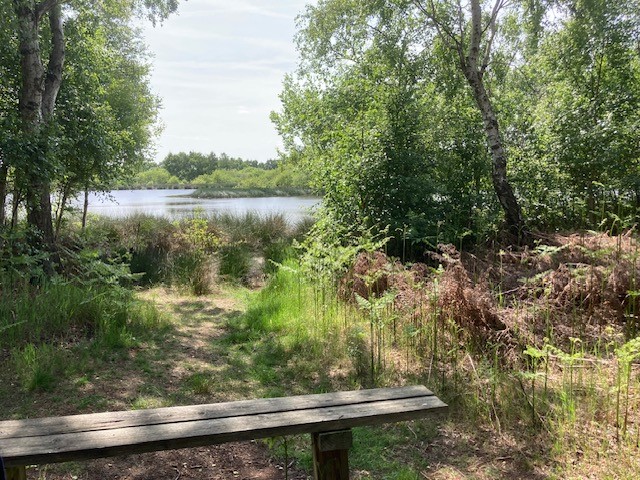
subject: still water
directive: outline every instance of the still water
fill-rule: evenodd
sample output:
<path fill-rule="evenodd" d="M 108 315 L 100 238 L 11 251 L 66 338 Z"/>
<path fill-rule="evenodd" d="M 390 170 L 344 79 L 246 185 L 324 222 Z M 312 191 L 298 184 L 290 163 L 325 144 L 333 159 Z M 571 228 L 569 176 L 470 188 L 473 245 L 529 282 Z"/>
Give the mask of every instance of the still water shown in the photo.
<path fill-rule="evenodd" d="M 191 198 L 182 196 L 194 192 L 194 190 L 119 190 L 104 194 L 91 193 L 89 197 L 89 213 L 112 217 L 120 218 L 129 216 L 135 213 L 142 213 L 174 219 L 192 215 L 195 209 L 204 214 L 226 212 L 242 215 L 248 212 L 253 212 L 261 215 L 277 213 L 283 214 L 289 222 L 296 223 L 308 216 L 314 207 L 321 201 L 317 198 L 307 197 L 274 197 L 252 198 L 212 199 Z M 83 198 L 79 197 L 72 202 L 73 207 L 82 208 Z"/>

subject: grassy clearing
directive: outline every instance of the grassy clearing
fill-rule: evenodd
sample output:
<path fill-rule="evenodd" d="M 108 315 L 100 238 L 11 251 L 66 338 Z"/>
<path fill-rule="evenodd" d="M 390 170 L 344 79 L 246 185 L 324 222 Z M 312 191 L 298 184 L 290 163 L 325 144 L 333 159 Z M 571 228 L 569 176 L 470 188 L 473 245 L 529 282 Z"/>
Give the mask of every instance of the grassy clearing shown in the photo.
<path fill-rule="evenodd" d="M 219 401 L 415 383 L 425 384 L 451 405 L 451 416 L 443 422 L 423 421 L 386 427 L 357 429 L 352 459 L 353 478 L 443 479 L 464 478 L 639 478 L 640 428 L 640 341 L 638 337 L 638 250 L 635 238 L 591 234 L 547 237 L 533 250 L 461 253 L 451 246 L 441 246 L 428 264 L 402 265 L 370 247 L 368 254 L 352 249 L 292 260 L 289 240 L 279 235 L 276 219 L 260 227 L 261 219 L 217 219 L 196 219 L 171 233 L 196 245 L 215 245 L 205 256 L 221 258 L 224 248 L 269 256 L 271 275 L 265 287 L 252 293 L 234 282 L 215 285 L 208 295 L 192 296 L 193 289 L 168 285 L 139 293 L 136 297 L 120 284 L 135 280 L 118 275 L 115 284 L 103 270 L 80 268 L 74 280 L 40 283 L 18 278 L 21 288 L 2 288 L 2 356 L 9 367 L 0 381 L 12 387 L 0 390 L 0 402 L 6 406 L 6 418 Z M 275 454 L 304 466 L 311 465 L 307 437 L 272 440 Z M 130 227 L 129 239 L 167 238 L 144 217 Z M 52 305 L 61 316 L 45 314 Z"/>
<path fill-rule="evenodd" d="M 433 267 L 417 264 L 407 268 L 379 253 L 360 255 L 347 273 L 339 276 L 309 274 L 309 264 L 285 263 L 266 288 L 251 298 L 247 314 L 232 324 L 227 349 L 235 353 L 237 362 L 268 395 L 420 382 L 426 384 L 451 405 L 451 418 L 436 435 L 415 436 L 413 441 L 429 449 L 390 447 L 387 464 L 372 469 L 358 478 L 390 478 L 390 471 L 401 471 L 404 478 L 637 478 L 640 474 L 638 447 L 640 439 L 640 341 L 637 336 L 636 311 L 637 245 L 634 238 L 591 234 L 549 238 L 534 250 L 477 255 L 461 254 L 448 245 L 435 255 Z M 305 449 L 291 440 L 286 447 L 305 462 Z M 399 433 L 394 426 L 373 434 L 381 440 Z M 389 467 L 392 458 L 402 458 L 402 468 Z M 355 470 L 362 466 L 354 459 Z"/>
<path fill-rule="evenodd" d="M 213 385 L 207 373 L 214 370 L 211 341 L 221 335 L 223 323 L 241 313 L 235 303 L 242 301 L 231 298 L 234 293 L 228 289 L 224 299 L 217 301 L 215 297 L 195 299 L 175 291 L 158 288 L 142 292 L 136 301 L 153 310 L 159 321 L 136 330 L 131 329 L 128 344 L 116 345 L 92 338 L 77 338 L 74 343 L 59 341 L 38 344 L 28 343 L 10 356 L 2 375 L 3 384 L 12 387 L 0 389 L 4 418 L 99 411 L 109 409 L 147 408 L 155 406 L 196 403 L 223 397 L 217 385 L 209 392 L 205 391 L 207 384 Z M 43 377 L 36 388 L 31 388 L 31 383 Z M 17 381 L 24 377 L 30 381 Z"/>

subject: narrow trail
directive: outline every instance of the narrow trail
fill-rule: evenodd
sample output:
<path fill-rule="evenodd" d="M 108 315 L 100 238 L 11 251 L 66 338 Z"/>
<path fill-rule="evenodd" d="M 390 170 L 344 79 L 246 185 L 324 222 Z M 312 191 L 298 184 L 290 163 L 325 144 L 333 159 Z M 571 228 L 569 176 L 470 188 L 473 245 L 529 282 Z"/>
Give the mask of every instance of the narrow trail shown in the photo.
<path fill-rule="evenodd" d="M 183 404 L 210 403 L 237 399 L 245 392 L 250 392 L 250 386 L 230 392 L 217 386 L 221 384 L 216 379 L 233 371 L 220 344 L 226 332 L 225 326 L 229 319 L 236 317 L 242 313 L 242 302 L 223 292 L 201 297 L 188 296 L 163 288 L 156 288 L 140 293 L 141 298 L 152 302 L 170 320 L 171 328 L 153 341 L 146 342 L 112 362 L 110 370 L 94 377 L 83 393 L 96 398 L 105 398 L 99 409 L 113 410 L 131 408 L 147 408 Z M 279 480 L 285 478 L 285 465 L 271 458 L 266 446 L 260 442 L 253 441 L 101 459 L 75 464 L 52 465 L 29 469 L 28 479 L 73 480 L 108 479 L 137 480 L 161 480 L 198 479 Z M 307 474 L 287 468 L 287 475 L 289 480 L 304 480 Z M 227 378 L 223 385 L 233 384 L 233 378 Z M 69 413 L 85 413 L 76 411 L 65 410 Z"/>

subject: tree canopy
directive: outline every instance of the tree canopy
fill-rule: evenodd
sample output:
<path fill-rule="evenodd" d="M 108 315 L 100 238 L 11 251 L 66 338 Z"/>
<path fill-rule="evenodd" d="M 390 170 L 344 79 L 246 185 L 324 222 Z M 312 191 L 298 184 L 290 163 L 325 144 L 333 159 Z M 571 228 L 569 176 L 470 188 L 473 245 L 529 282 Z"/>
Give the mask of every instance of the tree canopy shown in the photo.
<path fill-rule="evenodd" d="M 638 203 L 638 125 L 640 74 L 638 28 L 640 13 L 637 1 L 609 2 L 602 0 L 567 1 L 435 0 L 322 0 L 302 13 L 297 41 L 300 58 L 298 71 L 284 81 L 281 110 L 272 117 L 284 139 L 287 153 L 310 170 L 315 186 L 325 192 L 325 215 L 351 232 L 388 227 L 397 244 L 423 244 L 478 238 L 502 231 L 512 233 L 514 239 L 523 238 L 530 228 L 587 227 L 613 221 L 609 211 L 633 223 Z"/>
<path fill-rule="evenodd" d="M 61 189 L 63 196 L 86 188 L 100 189 L 143 158 L 153 136 L 158 102 L 148 88 L 148 67 L 143 45 L 133 24 L 135 16 L 144 16 L 155 22 L 162 19 L 177 8 L 177 0 L 109 0 L 99 3 L 76 0 L 65 2 L 57 0 L 14 0 L 1 2 L 2 20 L 0 25 L 2 74 L 0 93 L 0 109 L 4 132 L 0 141 L 0 196 L 4 207 L 9 179 L 13 182 L 14 205 L 21 197 L 26 200 L 27 218 L 40 244 L 52 248 L 54 239 L 50 198 L 53 189 Z"/>

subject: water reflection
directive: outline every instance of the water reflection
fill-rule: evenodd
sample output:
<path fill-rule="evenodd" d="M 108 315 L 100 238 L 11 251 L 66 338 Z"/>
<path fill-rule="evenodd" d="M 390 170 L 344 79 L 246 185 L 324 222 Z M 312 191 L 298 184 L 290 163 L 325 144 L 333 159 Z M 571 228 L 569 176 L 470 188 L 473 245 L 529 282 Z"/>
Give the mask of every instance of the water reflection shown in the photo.
<path fill-rule="evenodd" d="M 176 219 L 192 215 L 196 210 L 205 214 L 227 212 L 242 215 L 248 212 L 252 212 L 262 215 L 277 213 L 284 214 L 289 222 L 296 223 L 310 215 L 311 210 L 321 202 L 318 198 L 302 197 L 280 197 L 217 199 L 201 199 L 179 196 L 191 194 L 194 190 L 121 190 L 113 191 L 108 194 L 89 194 L 89 212 L 95 214 L 118 218 L 124 217 L 137 213 L 142 213 Z M 72 202 L 72 206 L 82 209 L 82 198 L 77 198 Z"/>

